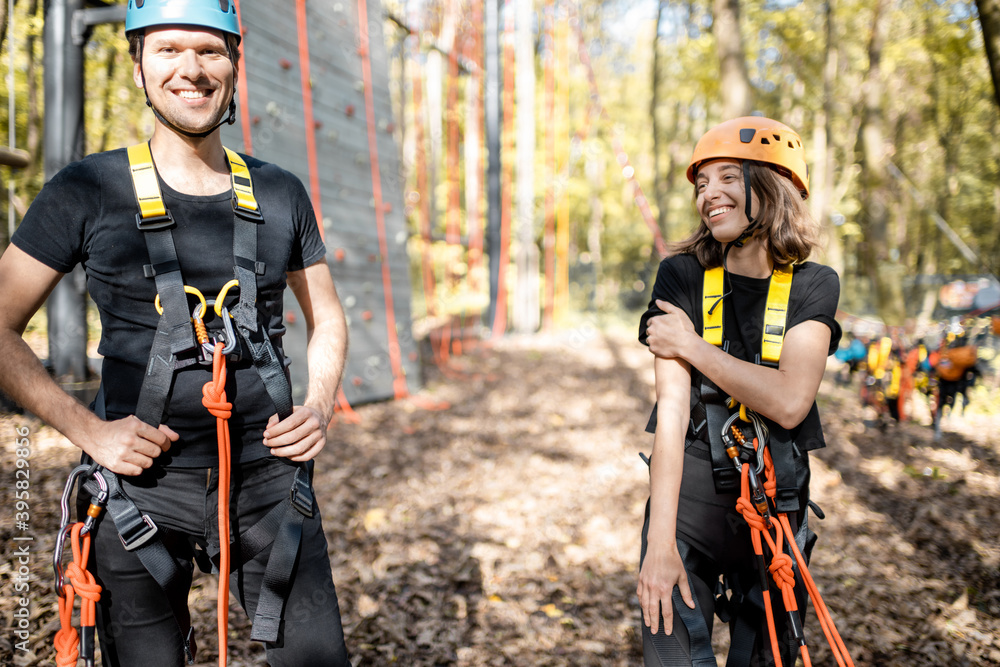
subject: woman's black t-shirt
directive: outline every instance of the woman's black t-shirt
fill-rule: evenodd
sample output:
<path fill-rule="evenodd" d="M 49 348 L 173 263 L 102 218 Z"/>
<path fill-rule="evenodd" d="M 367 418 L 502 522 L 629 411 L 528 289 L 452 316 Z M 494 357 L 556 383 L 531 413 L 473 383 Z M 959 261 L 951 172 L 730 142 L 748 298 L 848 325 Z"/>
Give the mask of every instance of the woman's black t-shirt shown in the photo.
<path fill-rule="evenodd" d="M 39 193 L 11 241 L 30 256 L 65 274 L 81 263 L 86 271 L 88 289 L 101 317 L 102 335 L 98 351 L 104 358 L 102 376 L 108 420 L 133 415 L 159 316 L 154 306 L 156 282 L 144 276 L 143 265 L 150 263 L 145 241 L 136 224 L 137 207 L 125 149 L 92 155 L 61 170 Z M 264 222 L 258 227 L 257 261 L 265 263 L 265 273 L 258 276 L 257 308 L 280 357 L 281 349 L 283 299 L 287 272 L 299 270 L 323 258 L 325 249 L 308 195 L 297 177 L 278 167 L 244 155 Z M 177 224 L 172 233 L 184 281 L 212 299 L 234 275 L 233 240 L 234 216 L 230 191 L 212 196 L 193 196 L 177 192 L 159 180 L 164 202 Z M 163 464 L 187 467 L 213 466 L 217 462 L 215 420 L 201 404 L 202 386 L 212 378 L 212 367 L 195 364 L 177 372 L 162 422 L 178 432 L 181 440 L 173 445 Z M 234 459 L 245 462 L 269 455 L 261 443 L 263 430 L 275 408 L 250 360 L 230 364 L 226 392 L 234 407 L 230 424 Z"/>
<path fill-rule="evenodd" d="M 728 273 L 723 318 L 724 337 L 729 341 L 729 353 L 742 360 L 753 362 L 761 350 L 763 323 L 770 278 L 751 278 Z M 834 353 L 839 345 L 842 330 L 835 318 L 840 291 L 838 275 L 829 267 L 810 262 L 795 265 L 787 312 L 786 332 L 802 322 L 815 319 L 831 328 L 829 354 Z M 694 255 L 681 254 L 664 259 L 660 264 L 648 309 L 641 317 L 638 339 L 646 345 L 646 328 L 649 318 L 663 313 L 654 302 L 658 299 L 674 304 L 685 312 L 698 332 L 703 328 L 702 302 L 704 271 Z M 795 441 L 801 450 L 811 450 L 825 445 L 819 420 L 808 418 L 795 433 Z M 655 433 L 656 411 L 655 406 L 646 428 L 649 433 Z M 700 387 L 692 387 L 693 392 L 699 391 Z M 816 414 L 815 405 L 811 414 Z M 698 374 L 692 373 L 693 380 Z"/>

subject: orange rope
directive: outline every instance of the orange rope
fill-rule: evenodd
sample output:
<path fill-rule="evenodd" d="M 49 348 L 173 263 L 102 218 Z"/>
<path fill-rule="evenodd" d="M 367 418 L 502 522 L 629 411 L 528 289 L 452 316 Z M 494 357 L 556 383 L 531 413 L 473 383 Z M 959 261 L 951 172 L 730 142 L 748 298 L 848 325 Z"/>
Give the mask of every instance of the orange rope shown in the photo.
<path fill-rule="evenodd" d="M 776 520 L 771 520 L 761 515 L 752 501 L 749 482 L 749 463 L 743 463 L 741 474 L 741 494 L 737 501 L 736 507 L 751 528 L 751 535 L 756 556 L 763 556 L 761 537 L 766 540 L 773 556 L 768 570 L 781 591 L 785 610 L 790 613 L 797 613 L 798 608 L 794 593 L 795 577 L 792 563 L 797 564 L 809 597 L 812 601 L 825 636 L 839 667 L 855 667 L 853 662 L 814 581 L 809 573 L 806 561 L 796 545 L 786 512 L 778 514 Z M 763 485 L 766 495 L 773 500 L 776 494 L 777 483 L 770 451 L 766 448 L 763 455 L 765 478 Z M 782 667 L 769 594 L 763 594 L 771 645 L 776 667 Z M 805 667 L 812 665 L 808 649 L 803 641 L 800 649 Z M 785 535 L 795 560 L 784 551 Z"/>
<path fill-rule="evenodd" d="M 358 0 L 359 47 L 358 51 L 361 58 L 370 163 L 382 273 L 382 278 L 386 312 L 387 342 L 388 352 L 393 375 L 393 385 L 395 398 L 402 398 L 409 395 L 404 372 L 402 367 L 401 350 L 397 334 L 388 247 L 385 225 L 385 206 L 383 201 L 376 132 L 370 51 L 367 5 L 366 0 Z"/>
<path fill-rule="evenodd" d="M 422 240 L 422 273 L 426 315 L 433 319 L 437 313 L 435 293 L 436 289 L 432 251 L 432 244 L 430 222 L 430 207 L 431 195 L 427 189 L 426 157 L 423 114 L 424 110 L 417 29 L 411 30 L 412 47 L 411 52 L 413 73 L 412 84 L 415 142 L 415 168 L 417 193 L 419 197 L 418 215 L 420 232 Z"/>
<path fill-rule="evenodd" d="M 544 112 L 545 120 L 543 124 L 546 186 L 544 201 L 544 232 L 543 236 L 545 277 L 543 330 L 550 331 L 553 327 L 555 295 L 556 197 L 555 189 L 556 177 L 555 81 L 555 42 L 554 16 L 555 8 L 553 0 L 546 0 L 544 12 L 544 36 L 547 47 L 543 55 L 544 67 Z"/>
<path fill-rule="evenodd" d="M 80 534 L 85 523 L 79 522 L 70 525 L 71 534 L 70 538 L 73 560 L 66 569 L 62 594 L 58 601 L 60 628 L 54 639 L 57 667 L 75 667 L 79 657 L 79 634 L 72 624 L 74 599 L 77 594 L 81 597 L 80 624 L 82 628 L 94 628 L 96 619 L 96 603 L 100 600 L 101 588 L 96 582 L 93 574 L 86 569 L 90 548 L 91 533 Z"/>
<path fill-rule="evenodd" d="M 316 130 L 313 112 L 312 85 L 310 75 L 310 61 L 308 39 L 308 26 L 305 0 L 296 0 L 296 11 L 297 37 L 299 51 L 299 65 L 303 104 L 307 158 L 309 170 L 310 193 L 321 236 L 325 239 L 321 202 L 320 179 L 319 181 L 315 130 Z"/>
<path fill-rule="evenodd" d="M 223 353 L 224 345 L 217 342 L 213 355 L 213 379 L 203 386 L 203 404 L 210 413 L 216 417 L 219 465 L 218 494 L 218 526 L 220 547 L 219 580 L 217 607 L 217 617 L 219 648 L 219 667 L 225 667 L 227 658 L 230 556 L 229 505 L 231 449 L 228 420 L 232 411 L 232 404 L 228 402 L 225 389 L 227 373 L 226 358 Z"/>
<path fill-rule="evenodd" d="M 515 16 L 513 0 L 505 0 L 504 5 L 505 17 L 503 55 L 503 96 L 502 141 L 501 156 L 502 160 L 501 177 L 501 221 L 497 287 L 497 297 L 494 306 L 494 319 L 491 325 L 493 340 L 502 337 L 506 330 L 508 312 L 507 269 L 509 264 L 512 191 L 513 175 L 514 121 L 515 50 L 514 46 Z"/>

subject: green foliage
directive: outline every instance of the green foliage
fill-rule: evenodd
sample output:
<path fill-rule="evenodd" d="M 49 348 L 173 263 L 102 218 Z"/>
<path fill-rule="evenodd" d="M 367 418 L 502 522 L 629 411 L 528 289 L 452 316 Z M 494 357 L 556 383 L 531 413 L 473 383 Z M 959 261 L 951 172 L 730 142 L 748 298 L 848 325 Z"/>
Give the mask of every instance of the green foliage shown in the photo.
<path fill-rule="evenodd" d="M 2 207 L 4 233 L 0 235 L 0 248 L 6 246 L 7 183 L 13 180 L 19 220 L 21 209 L 29 205 L 44 183 L 43 127 L 45 106 L 43 56 L 44 2 L 23 2 L 16 3 L 13 19 L 13 45 L 5 37 L 0 57 L 0 80 L 7 82 L 11 62 L 9 49 L 13 47 L 13 90 L 15 105 L 15 145 L 32 153 L 32 164 L 25 170 L 0 169 L 0 203 Z M 143 105 L 144 95 L 132 82 L 132 66 L 120 23 L 95 26 L 84 48 L 85 104 L 84 114 L 85 154 L 129 145 L 148 135 L 152 129 L 151 118 Z M 0 125 L 8 127 L 9 88 L 4 84 L 0 106 Z M 2 143 L 9 146 L 12 142 L 6 138 Z"/>

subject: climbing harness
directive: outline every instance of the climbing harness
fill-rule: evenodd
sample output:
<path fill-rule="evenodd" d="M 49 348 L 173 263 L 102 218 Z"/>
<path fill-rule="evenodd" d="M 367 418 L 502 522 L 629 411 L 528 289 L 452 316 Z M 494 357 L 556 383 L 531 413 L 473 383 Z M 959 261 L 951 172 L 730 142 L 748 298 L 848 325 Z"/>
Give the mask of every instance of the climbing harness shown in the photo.
<path fill-rule="evenodd" d="M 767 427 L 757 414 L 743 406 L 727 422 L 721 435 L 727 453 L 741 480 L 741 488 L 736 507 L 751 528 L 751 535 L 764 603 L 771 648 L 776 667 L 782 667 L 781 657 L 766 573 L 770 573 L 781 593 L 783 605 L 788 617 L 788 627 L 806 667 L 812 665 L 798 611 L 798 605 L 794 592 L 797 569 L 815 609 L 825 636 L 840 667 L 853 667 L 853 662 L 808 569 L 807 563 L 796 543 L 787 514 L 776 510 L 773 502 L 777 486 L 775 480 L 774 465 L 768 445 Z M 770 563 L 766 562 L 763 546 L 765 540 L 769 549 Z"/>
<path fill-rule="evenodd" d="M 156 282 L 157 295 L 154 305 L 160 315 L 134 414 L 142 421 L 155 427 L 161 423 L 175 371 L 193 364 L 212 365 L 214 378 L 203 387 L 203 404 L 216 419 L 219 457 L 219 521 L 220 555 L 211 561 L 197 559 L 204 570 L 213 565 L 219 570 L 219 666 L 226 665 L 229 573 L 271 546 L 252 627 L 251 639 L 271 644 L 279 639 L 284 607 L 300 545 L 303 522 L 314 515 L 311 462 L 298 464 L 288 497 L 235 539 L 230 539 L 229 502 L 231 456 L 228 427 L 232 406 L 225 394 L 226 358 L 250 357 L 280 419 L 288 418 L 293 409 L 290 385 L 282 363 L 257 312 L 257 276 L 265 273 L 264 263 L 257 260 L 257 229 L 264 221 L 254 194 L 250 171 L 240 155 L 225 148 L 231 172 L 234 217 L 233 250 L 235 279 L 226 282 L 215 299 L 207 299 L 200 290 L 184 283 L 171 231 L 175 224 L 162 199 L 148 142 L 127 149 L 138 209 L 135 223 L 144 236 L 150 260 L 143 273 Z M 86 553 L 92 526 L 103 504 L 111 516 L 126 551 L 133 551 L 168 596 L 184 581 L 181 570 L 159 536 L 159 529 L 151 518 L 141 512 L 123 490 L 118 476 L 96 464 L 76 469 L 67 485 L 66 497 L 78 478 L 86 471 L 88 479 L 82 487 L 103 502 L 92 503 L 87 522 L 77 531 L 70 528 L 75 552 Z M 193 664 L 195 650 L 193 628 L 177 619 L 188 661 Z M 95 602 L 99 597 L 83 578 L 75 589 Z M 103 386 L 95 402 L 95 414 L 105 419 Z M 221 324 L 210 332 L 204 322 L 211 309 Z M 231 310 L 225 303 L 233 287 L 240 291 Z M 56 557 L 57 582 L 62 590 L 60 552 Z M 188 307 L 188 294 L 198 299 L 193 311 Z M 68 517 L 68 500 L 64 499 L 64 517 Z M 71 579 L 77 571 L 74 564 L 68 571 Z"/>
<path fill-rule="evenodd" d="M 714 384 L 702 375 L 700 397 L 692 412 L 691 433 L 708 435 L 713 467 L 713 477 L 718 492 L 738 492 L 737 509 L 750 527 L 771 647 L 777 667 L 782 667 L 767 577 L 769 571 L 781 593 L 790 632 L 807 667 L 811 665 L 800 620 L 794 589 L 797 567 L 840 667 L 853 664 L 812 580 L 786 514 L 800 510 L 800 474 L 795 461 L 797 450 L 789 432 L 775 424 L 771 430 L 764 419 L 744 405 L 724 396 Z M 764 314 L 761 349 L 754 362 L 776 367 L 781 355 L 793 274 L 792 266 L 775 266 L 770 280 Z M 703 339 L 728 351 L 723 329 L 724 267 L 705 270 L 703 285 Z M 734 636 L 730 665 L 748 662 L 753 642 Z M 770 563 L 765 562 L 764 541 L 769 547 Z"/>
<path fill-rule="evenodd" d="M 777 367 L 783 344 L 793 273 L 792 266 L 775 266 L 770 281 L 763 320 L 761 350 L 754 363 Z M 691 418 L 688 434 L 690 438 L 710 442 L 718 436 L 731 413 L 725 403 L 729 400 L 713 383 L 699 373 L 695 381 L 700 390 L 697 394 L 692 393 Z M 702 304 L 703 324 L 702 336 L 708 342 L 728 352 L 729 342 L 725 335 L 723 324 L 725 269 L 721 266 L 704 271 Z M 771 430 L 776 432 L 780 441 L 777 463 L 779 487 L 778 496 L 782 511 L 797 511 L 799 502 L 798 481 L 801 471 L 796 470 L 794 458 L 795 448 L 787 431 L 775 425 Z M 715 487 L 718 493 L 735 493 L 739 491 L 739 479 L 722 447 L 714 444 L 710 448 Z"/>

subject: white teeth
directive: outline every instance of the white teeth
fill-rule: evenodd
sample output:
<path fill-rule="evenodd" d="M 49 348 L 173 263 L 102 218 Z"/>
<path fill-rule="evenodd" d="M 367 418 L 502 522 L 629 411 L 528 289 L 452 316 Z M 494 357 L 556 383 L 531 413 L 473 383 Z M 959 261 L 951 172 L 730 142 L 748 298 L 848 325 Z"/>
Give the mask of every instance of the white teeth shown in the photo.
<path fill-rule="evenodd" d="M 197 99 L 205 97 L 205 91 L 201 90 L 195 91 L 185 90 L 177 91 L 177 95 L 183 98 L 188 99 Z"/>
<path fill-rule="evenodd" d="M 723 214 L 727 213 L 733 209 L 730 207 L 725 207 L 723 208 L 715 209 L 709 212 L 709 217 L 716 217 Z"/>

